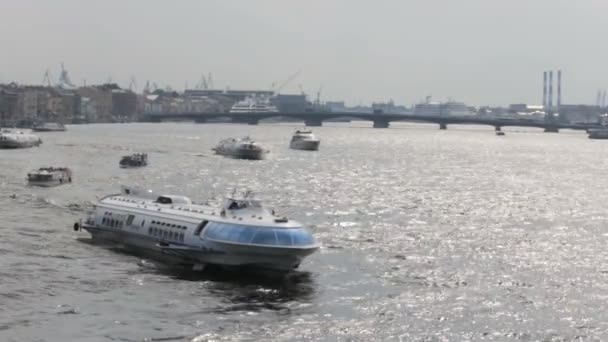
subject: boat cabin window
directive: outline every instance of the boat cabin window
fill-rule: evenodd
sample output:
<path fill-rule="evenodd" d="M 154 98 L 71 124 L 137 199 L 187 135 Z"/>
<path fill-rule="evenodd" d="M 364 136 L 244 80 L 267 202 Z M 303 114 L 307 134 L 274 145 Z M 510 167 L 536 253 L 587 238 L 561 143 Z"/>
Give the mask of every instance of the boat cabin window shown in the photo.
<path fill-rule="evenodd" d="M 172 199 L 169 197 L 163 196 L 159 196 L 156 201 L 157 203 L 166 204 L 172 204 Z"/>
<path fill-rule="evenodd" d="M 127 225 L 131 225 L 132 224 L 135 217 L 134 215 L 129 215 L 126 223 Z"/>
<path fill-rule="evenodd" d="M 197 227 L 194 233 L 194 235 L 199 236 L 201 232 L 205 227 L 208 223 L 209 222 L 205 220 Z"/>
<path fill-rule="evenodd" d="M 268 246 L 309 246 L 315 244 L 315 240 L 311 233 L 302 227 L 290 228 L 280 228 L 268 227 L 250 226 L 226 223 L 211 222 L 205 231 L 204 238 L 220 241 L 230 242 L 242 244 L 248 244 Z"/>

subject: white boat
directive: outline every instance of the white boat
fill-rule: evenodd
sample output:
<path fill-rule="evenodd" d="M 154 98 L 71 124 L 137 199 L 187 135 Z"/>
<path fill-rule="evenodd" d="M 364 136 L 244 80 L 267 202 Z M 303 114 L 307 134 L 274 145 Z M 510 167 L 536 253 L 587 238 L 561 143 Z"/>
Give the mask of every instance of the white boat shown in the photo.
<path fill-rule="evenodd" d="M 589 129 L 588 132 L 588 138 L 591 139 L 608 139 L 608 128 L 596 128 L 594 129 Z"/>
<path fill-rule="evenodd" d="M 269 97 L 259 96 L 249 96 L 243 100 L 235 103 L 231 108 L 230 113 L 277 113 L 278 111 L 277 107 L 271 103 Z"/>
<path fill-rule="evenodd" d="M 43 132 L 63 131 L 67 131 L 66 130 L 65 126 L 61 123 L 55 122 L 44 122 L 42 123 L 35 123 L 32 127 L 32 131 Z"/>
<path fill-rule="evenodd" d="M 40 138 L 33 134 L 27 132 L 7 129 L 2 129 L 0 132 L 0 148 L 26 148 L 35 146 L 39 146 L 42 142 Z"/>
<path fill-rule="evenodd" d="M 72 182 L 72 173 L 70 169 L 65 167 L 45 167 L 30 171 L 27 175 L 28 185 L 48 187 L 55 186 Z"/>
<path fill-rule="evenodd" d="M 249 192 L 238 198 L 232 196 L 225 199 L 222 206 L 214 207 L 195 204 L 187 197 L 174 195 L 160 195 L 134 187 L 123 187 L 121 193 L 102 197 L 85 219 L 75 223 L 74 230 L 83 229 L 90 233 L 93 239 L 105 240 L 154 255 L 166 263 L 177 263 L 190 265 L 196 270 L 202 269 L 207 265 L 217 265 L 230 268 L 236 267 L 247 270 L 270 270 L 284 272 L 296 269 L 305 257 L 315 252 L 319 247 L 312 234 L 299 223 L 274 214 L 274 210 L 268 210 Z"/>
<path fill-rule="evenodd" d="M 292 137 L 290 144 L 290 148 L 293 149 L 304 150 L 315 151 L 319 149 L 320 140 L 316 138 L 312 131 L 308 130 L 297 130 Z"/>
<path fill-rule="evenodd" d="M 230 138 L 222 140 L 212 149 L 217 154 L 232 157 L 232 158 L 256 160 L 263 159 L 269 151 L 249 137 L 244 137 L 242 138 Z"/>
<path fill-rule="evenodd" d="M 135 154 L 124 156 L 123 156 L 119 162 L 120 167 L 123 168 L 131 168 L 147 166 L 148 164 L 148 157 L 146 153 L 133 153 Z"/>

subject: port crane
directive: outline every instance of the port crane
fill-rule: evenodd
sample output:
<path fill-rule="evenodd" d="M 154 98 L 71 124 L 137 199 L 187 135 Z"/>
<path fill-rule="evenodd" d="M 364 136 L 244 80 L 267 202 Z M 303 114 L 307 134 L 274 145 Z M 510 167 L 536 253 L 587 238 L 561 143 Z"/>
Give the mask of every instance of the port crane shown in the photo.
<path fill-rule="evenodd" d="M 60 87 L 63 86 L 75 87 L 75 86 L 71 81 L 68 72 L 64 67 L 64 65 L 65 64 L 61 63 L 61 70 L 58 82 Z"/>
<path fill-rule="evenodd" d="M 132 91 L 137 91 L 137 84 L 136 80 L 134 76 L 132 76 L 130 80 L 129 86 L 129 90 Z"/>
<path fill-rule="evenodd" d="M 54 85 L 53 78 L 49 70 L 47 69 L 43 77 L 43 79 L 42 84 L 47 86 L 49 87 L 53 87 Z"/>
<path fill-rule="evenodd" d="M 199 90 L 208 89 L 213 89 L 214 87 L 212 75 L 210 72 L 206 78 L 204 74 L 202 74 L 200 79 L 198 83 L 195 85 L 195 89 Z"/>
<path fill-rule="evenodd" d="M 286 86 L 297 77 L 298 77 L 301 72 L 301 70 L 298 70 L 297 72 L 293 74 L 289 77 L 277 87 L 275 89 L 275 83 L 272 84 L 271 89 L 275 94 L 277 94 Z"/>

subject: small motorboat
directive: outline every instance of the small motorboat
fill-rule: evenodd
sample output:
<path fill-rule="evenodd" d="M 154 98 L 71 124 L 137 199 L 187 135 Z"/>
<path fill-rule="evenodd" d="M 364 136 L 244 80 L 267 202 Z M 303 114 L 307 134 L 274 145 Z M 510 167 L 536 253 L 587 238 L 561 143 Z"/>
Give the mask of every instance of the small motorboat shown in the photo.
<path fill-rule="evenodd" d="M 72 172 L 69 168 L 65 167 L 43 167 L 36 170 L 30 171 L 27 175 L 28 184 L 33 186 L 37 186 L 48 187 L 55 186 L 72 182 Z"/>
<path fill-rule="evenodd" d="M 212 149 L 218 154 L 234 158 L 241 159 L 262 160 L 269 151 L 249 137 L 244 137 L 242 138 L 231 138 L 220 141 L 217 146 Z"/>
<path fill-rule="evenodd" d="M 316 138 L 311 130 L 297 130 L 292 137 L 290 144 L 290 148 L 300 150 L 315 151 L 319 150 L 320 140 Z"/>
<path fill-rule="evenodd" d="M 124 156 L 122 157 L 119 163 L 120 167 L 123 168 L 129 168 L 142 167 L 148 165 L 148 157 L 146 153 L 133 153 L 135 154 Z"/>

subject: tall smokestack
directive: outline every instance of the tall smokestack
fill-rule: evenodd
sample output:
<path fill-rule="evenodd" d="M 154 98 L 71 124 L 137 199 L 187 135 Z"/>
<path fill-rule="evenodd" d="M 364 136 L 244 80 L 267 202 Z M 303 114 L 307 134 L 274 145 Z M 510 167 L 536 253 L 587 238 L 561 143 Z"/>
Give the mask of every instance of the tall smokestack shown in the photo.
<path fill-rule="evenodd" d="M 543 109 L 546 110 L 547 106 L 547 73 L 545 70 L 543 73 L 543 99 L 542 106 L 543 104 Z"/>
<path fill-rule="evenodd" d="M 561 104 L 561 70 L 558 70 L 557 75 L 557 97 L 556 112 L 559 113 Z"/>
<path fill-rule="evenodd" d="M 549 71 L 549 81 L 548 100 L 548 105 L 549 113 L 552 113 L 553 99 L 553 71 Z"/>

